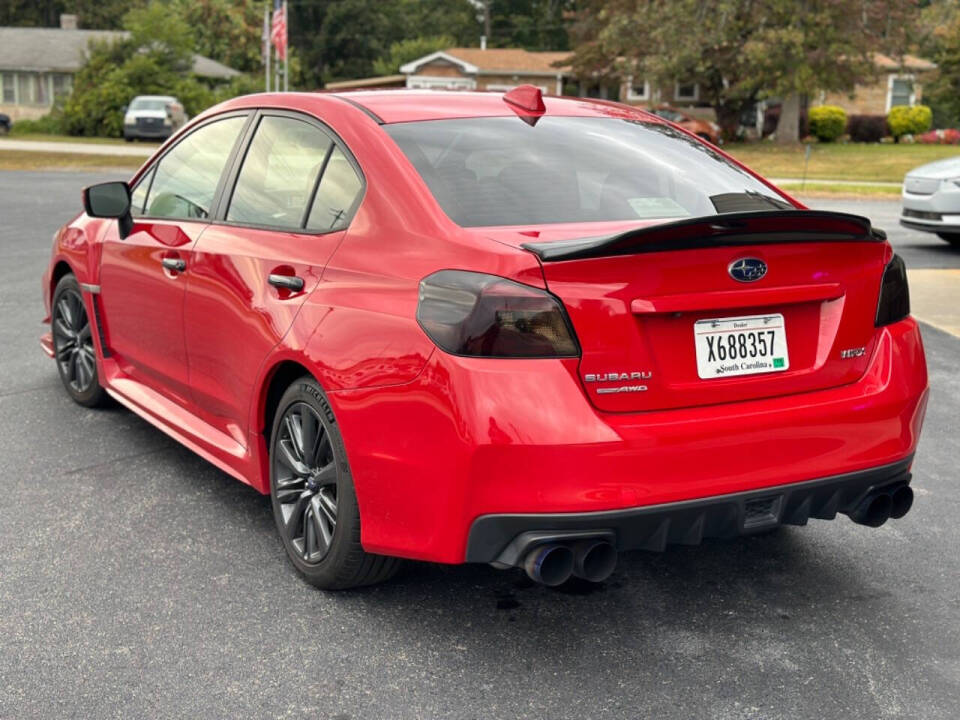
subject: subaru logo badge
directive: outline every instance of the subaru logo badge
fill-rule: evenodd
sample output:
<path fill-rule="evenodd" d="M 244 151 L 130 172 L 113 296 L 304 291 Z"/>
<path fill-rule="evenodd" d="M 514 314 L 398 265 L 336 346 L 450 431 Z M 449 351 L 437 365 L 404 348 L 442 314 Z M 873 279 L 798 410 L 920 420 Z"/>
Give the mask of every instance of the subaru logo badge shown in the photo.
<path fill-rule="evenodd" d="M 734 279 L 740 282 L 751 282 L 759 280 L 765 276 L 767 272 L 767 264 L 758 258 L 742 258 L 731 263 L 728 268 L 728 273 Z"/>

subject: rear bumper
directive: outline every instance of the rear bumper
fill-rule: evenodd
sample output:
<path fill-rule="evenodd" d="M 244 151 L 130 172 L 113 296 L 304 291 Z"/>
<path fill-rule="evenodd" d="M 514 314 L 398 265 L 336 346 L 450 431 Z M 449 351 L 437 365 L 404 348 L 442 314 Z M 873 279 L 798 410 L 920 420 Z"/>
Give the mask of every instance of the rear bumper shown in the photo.
<path fill-rule="evenodd" d="M 873 490 L 895 484 L 909 483 L 912 457 L 890 465 L 817 480 L 707 498 L 622 510 L 588 513 L 489 515 L 476 519 L 471 526 L 466 553 L 466 561 L 517 565 L 528 546 L 541 543 L 544 538 L 608 537 L 618 551 L 637 550 L 662 551 L 669 544 L 696 545 L 709 538 L 731 538 L 763 531 L 782 525 L 805 525 L 810 517 L 832 521 L 837 514 L 850 512 Z"/>
<path fill-rule="evenodd" d="M 583 393 L 576 360 L 503 361 L 453 357 L 437 351 L 415 381 L 398 386 L 329 392 L 344 438 L 361 510 L 363 544 L 367 551 L 454 564 L 468 559 L 468 535 L 482 516 L 636 511 L 655 506 L 771 489 L 905 462 L 915 451 L 926 407 L 927 373 L 918 325 L 910 318 L 879 329 L 867 372 L 855 383 L 820 391 L 720 405 L 634 413 L 607 413 L 596 410 Z"/>

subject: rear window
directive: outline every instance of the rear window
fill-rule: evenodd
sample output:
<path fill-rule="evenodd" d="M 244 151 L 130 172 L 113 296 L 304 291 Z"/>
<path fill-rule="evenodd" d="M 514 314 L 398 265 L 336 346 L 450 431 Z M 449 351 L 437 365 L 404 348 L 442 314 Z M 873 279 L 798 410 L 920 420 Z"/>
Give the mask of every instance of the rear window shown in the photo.
<path fill-rule="evenodd" d="M 711 149 L 664 124 L 612 118 L 544 117 L 531 126 L 517 117 L 474 118 L 390 124 L 384 127 L 416 168 L 447 215 L 461 227 L 662 219 L 666 220 L 733 212 L 793 208 L 783 197 Z"/>

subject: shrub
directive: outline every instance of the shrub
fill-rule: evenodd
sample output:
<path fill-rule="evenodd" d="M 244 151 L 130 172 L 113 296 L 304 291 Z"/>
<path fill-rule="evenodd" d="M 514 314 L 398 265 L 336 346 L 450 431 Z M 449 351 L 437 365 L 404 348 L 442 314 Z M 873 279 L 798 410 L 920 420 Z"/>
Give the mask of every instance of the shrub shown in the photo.
<path fill-rule="evenodd" d="M 887 133 L 887 121 L 885 115 L 851 115 L 848 120 L 847 129 L 852 141 L 859 142 L 875 143 L 880 141 Z"/>
<path fill-rule="evenodd" d="M 847 119 L 845 111 L 841 107 L 825 105 L 811 108 L 809 112 L 809 132 L 823 142 L 832 142 L 841 136 L 846 129 Z"/>
<path fill-rule="evenodd" d="M 930 129 L 932 122 L 932 113 L 929 107 L 921 105 L 911 106 L 897 106 L 891 109 L 887 116 L 887 122 L 891 135 L 897 139 L 905 135 L 919 135 Z"/>
<path fill-rule="evenodd" d="M 934 144 L 953 145 L 960 144 L 960 131 L 951 128 L 942 130 L 931 130 L 916 137 L 917 142 L 924 144 Z"/>
<path fill-rule="evenodd" d="M 48 134 L 63 134 L 65 131 L 62 113 L 55 109 L 53 112 L 36 119 L 23 119 L 13 123 L 11 130 L 11 135 Z"/>

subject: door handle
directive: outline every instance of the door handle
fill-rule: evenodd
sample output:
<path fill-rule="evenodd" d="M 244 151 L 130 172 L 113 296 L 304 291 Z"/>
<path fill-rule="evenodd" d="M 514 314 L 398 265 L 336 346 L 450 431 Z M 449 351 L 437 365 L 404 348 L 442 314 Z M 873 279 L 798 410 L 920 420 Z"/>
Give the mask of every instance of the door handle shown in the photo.
<path fill-rule="evenodd" d="M 177 272 L 183 272 L 186 268 L 186 263 L 184 260 L 177 258 L 168 258 L 162 258 L 162 263 L 163 267 L 169 270 Z"/>
<path fill-rule="evenodd" d="M 268 278 L 268 282 L 275 287 L 296 291 L 302 290 L 304 286 L 304 281 L 301 277 L 278 274 L 270 274 Z"/>

